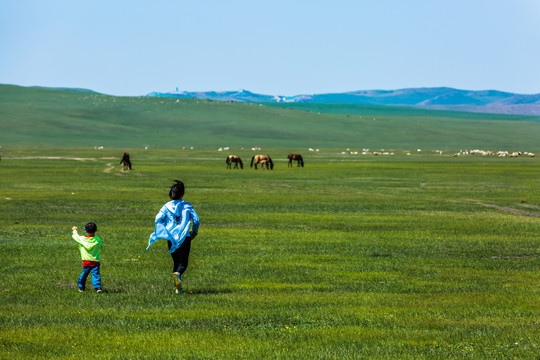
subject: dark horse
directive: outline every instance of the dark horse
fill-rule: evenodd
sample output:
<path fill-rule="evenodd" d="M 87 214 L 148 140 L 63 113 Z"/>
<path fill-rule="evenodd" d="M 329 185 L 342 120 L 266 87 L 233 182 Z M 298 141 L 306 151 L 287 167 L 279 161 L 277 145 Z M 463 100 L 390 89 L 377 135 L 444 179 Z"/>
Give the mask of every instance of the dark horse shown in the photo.
<path fill-rule="evenodd" d="M 252 157 L 250 168 L 251 166 L 252 168 L 254 164 L 255 165 L 255 169 L 257 169 L 257 164 L 258 164 L 262 162 L 263 167 L 265 164 L 267 168 L 267 170 L 269 165 L 272 170 L 274 166 L 272 161 L 270 157 L 267 155 L 256 155 Z"/>
<path fill-rule="evenodd" d="M 122 156 L 122 159 L 120 163 L 121 165 L 123 162 L 124 166 L 123 169 L 124 171 L 128 169 L 128 167 L 130 171 L 132 169 L 132 165 L 130 159 L 130 155 L 126 152 L 124 152 Z"/>
<path fill-rule="evenodd" d="M 300 167 L 304 167 L 304 162 L 302 156 L 299 154 L 289 154 L 288 157 L 288 166 L 292 167 L 292 161 L 295 160 L 297 161 L 297 167 L 302 166 Z"/>
<path fill-rule="evenodd" d="M 231 164 L 234 163 L 235 163 L 234 168 L 237 169 L 238 169 L 238 164 L 239 164 L 241 169 L 243 169 L 243 163 L 239 156 L 233 155 L 229 155 L 226 160 L 227 167 L 228 169 L 232 169 Z"/>

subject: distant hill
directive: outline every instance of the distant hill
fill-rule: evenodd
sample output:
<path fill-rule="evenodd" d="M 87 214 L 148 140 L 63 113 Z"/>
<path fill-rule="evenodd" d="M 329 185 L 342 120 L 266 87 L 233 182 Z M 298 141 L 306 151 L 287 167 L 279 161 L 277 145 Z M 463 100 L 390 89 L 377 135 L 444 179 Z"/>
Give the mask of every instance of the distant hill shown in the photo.
<path fill-rule="evenodd" d="M 193 98 L 202 99 L 206 99 L 222 101 L 253 102 L 277 102 L 282 101 L 281 97 L 277 97 L 269 95 L 263 95 L 254 93 L 244 90 L 238 91 L 230 91 L 218 92 L 214 91 L 202 92 L 174 92 L 168 93 L 152 92 L 146 96 L 163 97 L 185 98 L 189 99 Z"/>
<path fill-rule="evenodd" d="M 405 106 L 429 109 L 491 113 L 533 115 L 540 115 L 540 94 L 526 95 L 492 90 L 478 91 L 462 90 L 445 87 L 435 88 L 414 88 L 394 90 L 363 90 L 350 92 L 321 94 L 286 96 L 256 94 L 246 90 L 217 92 L 213 91 L 205 92 L 174 92 L 164 93 L 154 92 L 147 96 L 208 99 L 213 100 L 262 103 L 266 102 L 305 103 L 331 103 Z"/>
<path fill-rule="evenodd" d="M 265 150 L 279 148 L 289 152 L 304 151 L 310 147 L 324 149 L 401 149 L 448 150 L 471 149 L 539 151 L 540 116 L 506 115 L 419 109 L 406 107 L 354 104 L 343 104 L 266 102 L 262 104 L 167 97 L 119 97 L 92 93 L 0 84 L 0 145 L 3 151 L 24 147 L 39 149 L 59 147 L 151 148 L 180 149 L 189 147 L 212 149 L 229 146 L 233 152 L 251 153 L 251 147 L 260 147 Z M 254 95 L 244 94 L 248 98 Z"/>
<path fill-rule="evenodd" d="M 93 90 L 81 88 L 58 87 L 47 87 L 37 86 L 33 86 L 33 88 L 44 89 L 57 90 L 62 91 L 66 91 L 78 93 L 93 94 L 99 94 L 99 93 Z"/>

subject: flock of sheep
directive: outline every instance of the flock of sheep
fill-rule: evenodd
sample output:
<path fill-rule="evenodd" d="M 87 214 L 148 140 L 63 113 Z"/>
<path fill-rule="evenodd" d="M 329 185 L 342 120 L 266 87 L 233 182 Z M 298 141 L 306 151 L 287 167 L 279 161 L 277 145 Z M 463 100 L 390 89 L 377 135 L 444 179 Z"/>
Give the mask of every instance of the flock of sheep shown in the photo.
<path fill-rule="evenodd" d="M 472 149 L 474 150 L 461 150 L 458 152 L 453 154 L 453 156 L 461 156 L 476 155 L 487 156 L 510 157 L 517 157 L 522 156 L 535 157 L 535 154 L 531 152 L 526 152 L 516 151 L 512 152 L 506 151 L 497 151 L 497 152 L 486 150 Z M 392 156 L 396 154 L 394 152 L 386 151 L 383 148 L 379 151 L 370 151 L 370 149 L 362 149 L 362 151 L 353 151 L 347 147 L 346 151 L 342 151 L 340 155 L 359 155 Z M 220 147 L 217 151 L 225 151 L 229 150 L 229 147 Z M 319 152 L 319 149 L 309 148 L 308 150 L 311 152 Z M 443 156 L 443 150 L 435 150 L 433 151 Z M 255 147 L 250 149 L 253 151 L 257 151 L 262 149 Z M 406 155 L 411 155 L 411 151 L 405 151 Z M 423 151 L 421 149 L 417 149 L 417 153 L 421 153 Z"/>
<path fill-rule="evenodd" d="M 518 157 L 522 156 L 535 157 L 535 154 L 531 152 L 526 152 L 516 151 L 512 152 L 506 151 L 496 151 L 498 152 L 476 149 L 471 150 L 461 150 L 458 152 L 453 154 L 453 156 L 461 156 L 476 155 L 487 156 L 510 157 Z M 368 149 L 363 149 L 361 152 L 357 151 L 350 151 L 350 148 L 345 151 L 341 152 L 342 155 L 376 155 L 374 156 L 383 155 L 395 155 L 395 152 L 384 151 L 384 148 L 380 151 L 371 151 Z M 444 150 L 434 150 L 434 152 L 443 155 Z M 411 155 L 411 151 L 406 151 L 405 154 L 407 155 Z M 417 153 L 421 153 L 423 151 L 418 148 Z"/>
<path fill-rule="evenodd" d="M 475 149 L 473 150 L 460 150 L 460 152 L 454 154 L 453 156 L 459 156 L 476 155 L 487 156 L 510 157 L 518 157 L 524 155 L 524 156 L 535 157 L 535 154 L 530 152 L 523 152 L 519 151 L 515 152 L 503 151 L 497 151 L 497 152 Z"/>

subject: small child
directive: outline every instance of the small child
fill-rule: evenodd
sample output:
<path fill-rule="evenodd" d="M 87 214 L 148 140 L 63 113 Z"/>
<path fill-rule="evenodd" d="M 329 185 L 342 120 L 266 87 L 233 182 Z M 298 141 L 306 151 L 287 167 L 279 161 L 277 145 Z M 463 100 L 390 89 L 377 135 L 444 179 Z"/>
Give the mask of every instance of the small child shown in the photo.
<path fill-rule="evenodd" d="M 92 283 L 95 290 L 98 294 L 102 292 L 100 271 L 100 252 L 103 245 L 102 240 L 94 234 L 97 230 L 97 224 L 90 222 L 86 224 L 84 229 L 87 235 L 81 236 L 78 234 L 76 225 L 72 227 L 73 232 L 72 236 L 75 241 L 79 244 L 79 248 L 83 264 L 83 270 L 78 279 L 79 292 L 84 292 L 88 275 L 92 272 Z"/>
<path fill-rule="evenodd" d="M 155 242 L 160 239 L 164 239 L 168 241 L 168 248 L 173 260 L 173 277 L 177 294 L 183 293 L 181 275 L 187 270 L 189 256 L 191 245 L 191 241 L 197 236 L 200 223 L 199 217 L 191 204 L 183 200 L 185 189 L 184 183 L 176 179 L 169 192 L 169 197 L 171 201 L 167 202 L 160 210 L 155 219 L 155 232 L 150 235 L 148 246 L 146 250 Z"/>

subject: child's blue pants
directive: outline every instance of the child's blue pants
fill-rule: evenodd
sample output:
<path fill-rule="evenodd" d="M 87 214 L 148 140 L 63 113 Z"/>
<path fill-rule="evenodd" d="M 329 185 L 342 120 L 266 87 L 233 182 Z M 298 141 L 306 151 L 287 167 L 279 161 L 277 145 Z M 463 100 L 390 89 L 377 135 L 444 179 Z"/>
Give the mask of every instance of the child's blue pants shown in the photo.
<path fill-rule="evenodd" d="M 80 275 L 78 279 L 78 287 L 83 290 L 86 286 L 86 281 L 89 274 L 92 273 L 92 282 L 94 289 L 102 288 L 101 287 L 101 286 L 100 266 L 95 266 L 91 267 L 83 266 L 83 271 Z"/>

